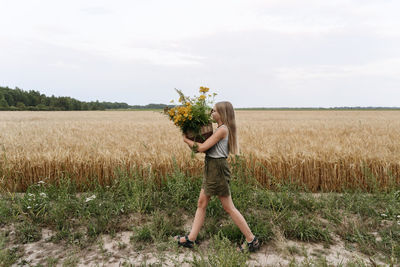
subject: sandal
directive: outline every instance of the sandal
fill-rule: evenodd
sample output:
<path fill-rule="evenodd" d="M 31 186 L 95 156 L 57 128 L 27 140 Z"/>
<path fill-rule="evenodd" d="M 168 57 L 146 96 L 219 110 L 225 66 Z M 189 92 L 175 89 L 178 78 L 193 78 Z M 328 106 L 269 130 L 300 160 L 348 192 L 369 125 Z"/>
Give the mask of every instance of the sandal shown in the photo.
<path fill-rule="evenodd" d="M 183 242 L 180 241 L 181 237 L 181 236 L 177 235 L 179 236 L 175 236 L 174 239 L 177 240 L 179 246 L 181 246 L 189 248 L 193 248 L 195 243 L 198 244 L 198 242 L 197 241 L 193 241 L 189 240 L 188 235 L 186 235 L 184 236 L 186 240 L 187 241 Z"/>
<path fill-rule="evenodd" d="M 250 242 L 246 242 L 248 247 L 249 252 L 254 252 L 259 249 L 261 245 L 261 241 L 259 241 L 259 239 L 255 236 L 253 240 Z M 238 247 L 240 252 L 244 252 L 245 247 L 244 249 L 240 243 L 239 247 Z"/>

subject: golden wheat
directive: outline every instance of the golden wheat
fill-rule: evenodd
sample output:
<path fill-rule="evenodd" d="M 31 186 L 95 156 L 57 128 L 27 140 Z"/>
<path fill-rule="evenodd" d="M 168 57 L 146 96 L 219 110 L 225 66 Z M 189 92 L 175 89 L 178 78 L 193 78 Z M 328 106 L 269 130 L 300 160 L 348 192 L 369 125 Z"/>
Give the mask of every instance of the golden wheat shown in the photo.
<path fill-rule="evenodd" d="M 204 155 L 200 154 L 191 160 L 189 148 L 183 143 L 181 134 L 162 112 L 146 111 L 105 111 L 71 112 L 0 112 L 0 169 L 1 187 L 13 191 L 23 191 L 29 185 L 42 180 L 53 181 L 65 174 L 79 183 L 83 183 L 87 179 L 98 179 L 102 184 L 110 183 L 115 176 L 115 171 L 117 167 L 125 171 L 140 171 L 143 176 L 154 175 L 160 178 L 174 170 L 173 159 L 187 174 L 201 175 Z M 371 177 L 376 177 L 379 186 L 386 188 L 400 183 L 400 111 L 236 111 L 236 112 L 240 147 L 242 155 L 241 167 L 247 170 L 247 175 L 254 175 L 265 187 L 270 187 L 275 180 L 282 181 L 290 180 L 304 185 L 313 191 L 340 191 L 342 187 L 359 187 L 366 190 L 370 188 Z"/>

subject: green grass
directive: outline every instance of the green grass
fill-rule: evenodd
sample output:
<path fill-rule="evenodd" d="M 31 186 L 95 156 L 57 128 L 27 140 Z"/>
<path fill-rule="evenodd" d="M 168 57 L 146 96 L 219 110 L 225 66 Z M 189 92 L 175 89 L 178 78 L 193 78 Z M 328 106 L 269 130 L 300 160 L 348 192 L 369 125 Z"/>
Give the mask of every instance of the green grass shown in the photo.
<path fill-rule="evenodd" d="M 8 234 L 10 233 L 6 232 L 2 232 L 4 231 L 0 232 L 0 266 L 5 266 L 3 267 L 10 266 L 17 262 L 22 253 L 18 245 L 10 248 L 6 248 L 6 246 L 9 241 Z"/>
<path fill-rule="evenodd" d="M 21 256 L 21 252 L 15 245 L 41 240 L 41 228 L 48 228 L 56 232 L 49 241 L 54 242 L 65 241 L 68 246 L 86 247 L 94 243 L 99 235 L 104 234 L 114 235 L 119 231 L 134 231 L 130 241 L 139 249 L 154 246 L 162 250 L 168 249 L 171 236 L 185 234 L 184 226 L 184 216 L 193 219 L 201 186 L 201 177 L 188 177 L 176 167 L 175 171 L 160 181 L 152 177 L 143 178 L 136 174 L 129 175 L 120 171 L 119 176 L 110 186 L 102 187 L 94 181 L 87 185 L 84 192 L 78 192 L 77 187 L 67 176 L 60 178 L 59 184 L 39 184 L 30 186 L 25 194 L 2 194 L 0 201 L 0 227 L 13 225 L 15 229 L 14 247 L 8 244 L 8 237 L 4 235 L 0 236 L 0 265 L 8 266 L 16 262 Z M 286 184 L 274 184 L 275 191 L 266 190 L 238 164 L 232 168 L 231 192 L 235 205 L 245 218 L 253 232 L 267 245 L 276 237 L 273 229 L 277 229 L 285 238 L 297 241 L 322 243 L 328 247 L 333 243 L 332 235 L 340 236 L 349 246 L 369 256 L 383 254 L 388 263 L 400 263 L 400 191 L 394 190 L 383 192 L 376 190 L 372 193 L 365 193 L 358 191 L 346 191 L 342 194 L 332 193 L 322 194 L 318 197 L 296 185 Z M 236 244 L 244 241 L 243 235 L 223 209 L 219 200 L 213 197 L 208 205 L 205 223 L 198 237 L 199 241 L 210 240 L 209 255 L 199 255 L 191 263 L 196 266 L 220 266 L 226 264 L 233 266 L 242 266 L 248 258 L 245 254 L 238 257 L 234 250 Z M 123 225 L 123 221 L 133 213 L 141 217 L 132 225 Z M 77 259 L 71 258 L 64 264 L 73 265 Z M 297 253 L 295 248 L 290 248 L 293 253 Z"/>
<path fill-rule="evenodd" d="M 233 266 L 231 267 L 240 266 L 247 266 L 246 261 L 248 260 L 249 256 L 248 252 L 242 253 L 238 253 L 235 246 L 233 246 L 230 240 L 220 233 L 220 234 L 215 235 L 211 238 L 210 247 L 206 255 L 203 253 L 199 253 L 199 256 L 195 255 L 192 261 L 187 262 L 194 266 Z"/>
<path fill-rule="evenodd" d="M 33 242 L 38 241 L 41 239 L 41 231 L 40 227 L 36 224 L 32 223 L 28 221 L 21 221 L 23 222 L 17 224 L 16 227 L 16 238 L 18 242 L 19 243 L 24 244 Z"/>

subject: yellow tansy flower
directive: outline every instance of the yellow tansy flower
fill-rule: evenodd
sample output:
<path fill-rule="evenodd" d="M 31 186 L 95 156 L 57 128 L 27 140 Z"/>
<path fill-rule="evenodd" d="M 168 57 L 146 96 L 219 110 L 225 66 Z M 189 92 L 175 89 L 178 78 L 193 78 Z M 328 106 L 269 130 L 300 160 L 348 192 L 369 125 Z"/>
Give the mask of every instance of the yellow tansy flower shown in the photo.
<path fill-rule="evenodd" d="M 209 88 L 205 87 L 200 87 L 200 88 L 199 92 L 204 93 L 205 93 L 209 91 Z"/>

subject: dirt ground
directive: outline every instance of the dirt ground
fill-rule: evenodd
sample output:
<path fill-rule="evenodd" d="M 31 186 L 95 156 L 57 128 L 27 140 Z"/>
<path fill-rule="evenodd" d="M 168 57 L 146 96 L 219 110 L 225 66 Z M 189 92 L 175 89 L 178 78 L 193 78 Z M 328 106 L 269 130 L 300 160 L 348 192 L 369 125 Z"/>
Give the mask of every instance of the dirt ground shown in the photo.
<path fill-rule="evenodd" d="M 200 253 L 184 248 L 178 248 L 172 238 L 170 242 L 138 249 L 137 246 L 133 245 L 130 241 L 133 231 L 118 232 L 113 238 L 109 235 L 101 235 L 93 245 L 81 250 L 73 246 L 67 246 L 64 242 L 54 243 L 48 240 L 54 234 L 51 230 L 42 229 L 42 239 L 36 242 L 19 245 L 23 255 L 14 266 L 19 266 L 24 263 L 28 266 L 35 266 L 39 264 L 46 266 L 51 261 L 56 266 L 125 266 L 132 266 L 156 264 L 160 264 L 163 266 L 191 266 L 191 262 L 195 254 L 199 258 Z M 327 262 L 331 265 L 335 266 L 340 265 L 345 266 L 348 261 L 354 261 L 358 259 L 364 261 L 366 265 L 376 266 L 375 264 L 384 266 L 386 265 L 375 258 L 371 259 L 367 256 L 356 251 L 352 251 L 345 247 L 345 244 L 338 237 L 334 238 L 334 244 L 327 248 L 323 244 L 315 243 L 298 242 L 287 240 L 283 237 L 278 235 L 275 239 L 263 245 L 258 252 L 251 254 L 250 258 L 247 262 L 249 266 L 287 266 L 294 260 L 299 264 L 309 260 L 316 260 L 322 257 L 326 257 Z M 15 233 L 11 226 L 7 229 L 3 228 L 2 231 L 9 231 L 9 242 L 8 249 L 16 245 L 11 241 L 15 238 Z M 204 241 L 198 247 L 198 251 L 203 252 L 206 256 L 206 251 L 209 246 L 209 241 Z"/>

